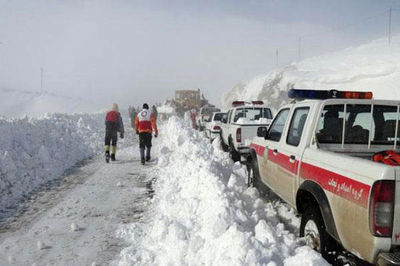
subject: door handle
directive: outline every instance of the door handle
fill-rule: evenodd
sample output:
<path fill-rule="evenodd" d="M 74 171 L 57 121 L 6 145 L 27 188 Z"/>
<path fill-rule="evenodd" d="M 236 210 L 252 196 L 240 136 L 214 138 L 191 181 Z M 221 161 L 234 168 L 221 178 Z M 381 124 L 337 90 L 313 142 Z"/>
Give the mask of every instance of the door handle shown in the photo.
<path fill-rule="evenodd" d="M 289 161 L 292 163 L 294 163 L 296 158 L 295 155 L 290 155 L 289 157 Z"/>
<path fill-rule="evenodd" d="M 273 149 L 273 154 L 276 155 L 278 154 L 278 150 L 277 149 Z"/>

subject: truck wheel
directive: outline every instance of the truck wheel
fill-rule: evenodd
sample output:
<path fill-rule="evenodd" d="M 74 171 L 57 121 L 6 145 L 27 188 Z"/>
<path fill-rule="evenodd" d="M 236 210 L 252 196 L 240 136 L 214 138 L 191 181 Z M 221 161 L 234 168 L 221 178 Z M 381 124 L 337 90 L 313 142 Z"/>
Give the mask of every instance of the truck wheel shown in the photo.
<path fill-rule="evenodd" d="M 230 156 L 233 161 L 235 162 L 240 161 L 240 156 L 239 152 L 236 151 L 232 143 L 230 141 L 229 150 Z"/>
<path fill-rule="evenodd" d="M 247 164 L 248 168 L 248 187 L 253 187 L 258 188 L 258 181 L 259 183 L 258 177 L 259 179 L 258 173 L 258 169 L 257 169 L 255 164 L 257 163 L 256 160 L 253 159 Z"/>
<path fill-rule="evenodd" d="M 228 151 L 228 147 L 224 142 L 223 137 L 222 139 L 222 134 L 221 132 L 220 137 L 222 150 L 226 152 Z"/>
<path fill-rule="evenodd" d="M 248 186 L 257 188 L 257 189 L 262 196 L 267 195 L 269 189 L 261 180 L 260 174 L 259 172 L 257 158 L 252 157 L 250 161 L 247 161 L 248 177 Z"/>
<path fill-rule="evenodd" d="M 321 214 L 318 208 L 314 206 L 310 206 L 310 207 L 306 209 L 305 213 L 302 215 L 300 227 L 300 237 L 305 237 L 306 243 L 307 245 L 318 252 L 320 252 L 324 258 L 327 258 L 328 253 L 329 249 L 328 247 L 329 243 L 329 236 L 325 230 L 324 222 Z"/>

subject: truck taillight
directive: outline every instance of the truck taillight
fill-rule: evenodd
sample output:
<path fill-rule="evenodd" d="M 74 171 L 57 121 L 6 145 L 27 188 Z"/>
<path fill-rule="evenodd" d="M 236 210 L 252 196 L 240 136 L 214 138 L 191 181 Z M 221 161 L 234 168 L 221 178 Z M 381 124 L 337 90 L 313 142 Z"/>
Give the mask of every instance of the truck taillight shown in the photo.
<path fill-rule="evenodd" d="M 241 143 L 241 128 L 237 128 L 236 133 L 236 139 L 237 143 Z"/>
<path fill-rule="evenodd" d="M 394 191 L 395 185 L 394 181 L 388 180 L 382 180 L 374 183 L 371 194 L 370 205 L 370 227 L 371 233 L 375 236 L 386 237 L 390 237 L 392 233 L 393 222 L 394 206 Z"/>
<path fill-rule="evenodd" d="M 221 128 L 219 126 L 215 125 L 213 128 L 213 130 L 220 130 Z"/>

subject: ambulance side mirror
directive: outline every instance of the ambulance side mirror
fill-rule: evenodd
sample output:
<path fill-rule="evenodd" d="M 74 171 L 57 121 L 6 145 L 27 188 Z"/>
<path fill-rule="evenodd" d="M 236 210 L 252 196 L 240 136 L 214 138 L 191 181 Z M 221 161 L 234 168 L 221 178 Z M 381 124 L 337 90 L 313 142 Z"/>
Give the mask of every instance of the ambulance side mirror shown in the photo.
<path fill-rule="evenodd" d="M 258 127 L 257 132 L 257 136 L 260 137 L 265 138 L 265 135 L 266 137 L 268 131 L 267 128 L 268 127 Z"/>

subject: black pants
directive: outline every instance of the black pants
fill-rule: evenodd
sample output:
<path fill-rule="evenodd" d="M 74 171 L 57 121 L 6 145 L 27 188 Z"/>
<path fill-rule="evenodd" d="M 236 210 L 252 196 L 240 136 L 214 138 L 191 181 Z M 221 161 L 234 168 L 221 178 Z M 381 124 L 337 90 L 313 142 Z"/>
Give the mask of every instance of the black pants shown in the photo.
<path fill-rule="evenodd" d="M 106 131 L 105 140 L 105 145 L 108 146 L 111 144 L 112 146 L 116 146 L 117 144 L 117 139 L 118 139 L 117 135 L 117 131 Z"/>
<path fill-rule="evenodd" d="M 145 147 L 149 149 L 152 146 L 151 142 L 152 138 L 152 134 L 150 133 L 143 132 L 139 134 L 139 147 L 142 149 L 146 148 Z"/>

